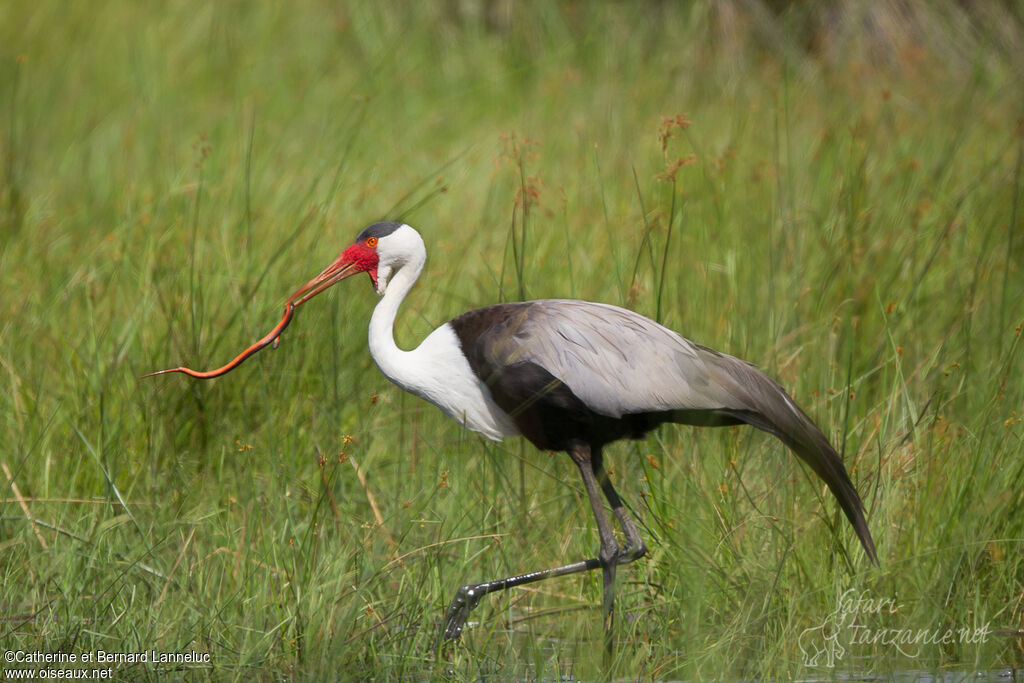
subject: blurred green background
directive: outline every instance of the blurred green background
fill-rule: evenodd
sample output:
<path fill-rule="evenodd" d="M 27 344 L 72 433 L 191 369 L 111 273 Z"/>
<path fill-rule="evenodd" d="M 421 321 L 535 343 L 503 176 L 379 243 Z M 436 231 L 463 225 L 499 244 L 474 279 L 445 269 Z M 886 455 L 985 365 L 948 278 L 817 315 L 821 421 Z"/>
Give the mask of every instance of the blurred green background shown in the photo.
<path fill-rule="evenodd" d="M 1022 211 L 1024 15 L 1016 2 L 508 2 L 78 3 L 13 1 L 0 5 L 0 647 L 7 652 L 206 652 L 208 665 L 117 664 L 123 679 L 348 679 L 559 680 L 951 675 L 1024 668 L 1023 388 L 1020 351 L 1024 306 Z M 427 240 L 429 263 L 395 327 L 400 346 L 411 348 L 435 326 L 471 307 L 518 298 L 577 297 L 627 305 L 706 345 L 754 361 L 788 388 L 840 450 L 864 499 L 882 564 L 871 569 L 831 497 L 779 442 L 748 429 L 667 428 L 607 453 L 616 484 L 640 521 L 651 555 L 620 572 L 616 657 L 602 661 L 599 577 L 573 577 L 487 598 L 461 642 L 434 651 L 440 613 L 459 585 L 592 556 L 599 543 L 575 469 L 564 455 L 539 453 L 520 440 L 486 443 L 380 377 L 365 348 L 366 324 L 376 297 L 364 279 L 346 282 L 301 311 L 275 351 L 266 350 L 229 376 L 206 384 L 176 376 L 139 379 L 145 372 L 176 365 L 218 367 L 272 328 L 287 295 L 329 263 L 366 224 L 385 217 L 413 223 Z M 885 614 L 863 609 L 841 628 L 836 666 L 809 663 L 801 633 L 822 625 L 848 590 L 900 606 Z M 896 645 L 856 641 L 857 627 L 881 631 L 987 629 L 983 639 Z"/>

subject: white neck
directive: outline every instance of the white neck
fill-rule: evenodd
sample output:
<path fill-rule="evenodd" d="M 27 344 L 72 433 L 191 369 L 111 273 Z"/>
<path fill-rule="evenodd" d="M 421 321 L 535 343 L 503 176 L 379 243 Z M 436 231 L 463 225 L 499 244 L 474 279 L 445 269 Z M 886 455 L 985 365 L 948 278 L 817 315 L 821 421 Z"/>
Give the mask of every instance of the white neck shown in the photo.
<path fill-rule="evenodd" d="M 412 391 L 408 375 L 415 367 L 409 357 L 413 353 L 399 349 L 394 340 L 394 324 L 400 305 L 418 278 L 424 266 L 424 260 L 415 260 L 406 263 L 399 268 L 385 285 L 385 290 L 372 315 L 369 326 L 369 348 L 372 357 L 383 374 L 389 379 L 404 389 Z"/>
<path fill-rule="evenodd" d="M 432 403 L 461 424 L 492 439 L 519 433 L 512 420 L 495 404 L 488 389 L 474 374 L 461 349 L 461 342 L 449 324 L 442 325 L 425 338 L 416 349 L 409 351 L 400 350 L 394 340 L 394 324 L 400 305 L 422 272 L 425 261 L 425 253 L 418 235 L 409 227 L 404 239 L 414 238 L 420 243 L 406 250 L 391 278 L 393 263 L 381 263 L 378 269 L 378 290 L 383 289 L 382 297 L 372 314 L 369 326 L 369 347 L 372 358 L 382 373 L 399 387 Z"/>

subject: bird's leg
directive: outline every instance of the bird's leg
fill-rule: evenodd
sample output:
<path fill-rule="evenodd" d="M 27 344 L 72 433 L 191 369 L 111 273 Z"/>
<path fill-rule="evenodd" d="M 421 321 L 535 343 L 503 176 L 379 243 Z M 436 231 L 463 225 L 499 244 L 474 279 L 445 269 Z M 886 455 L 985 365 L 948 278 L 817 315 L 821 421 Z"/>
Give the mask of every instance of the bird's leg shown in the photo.
<path fill-rule="evenodd" d="M 562 566 L 482 583 L 464 585 L 459 589 L 446 611 L 442 625 L 443 629 L 442 636 L 445 640 L 457 639 L 460 635 L 471 611 L 477 606 L 484 595 L 500 590 L 504 590 L 550 578 L 597 569 L 602 566 L 600 560 L 594 558 Z"/>
<path fill-rule="evenodd" d="M 592 462 L 595 473 L 603 491 L 626 536 L 627 546 L 618 556 L 617 564 L 628 564 L 644 556 L 647 552 L 647 548 L 626 508 L 617 493 L 604 469 L 600 451 L 596 451 L 596 456 L 592 456 Z"/>
<path fill-rule="evenodd" d="M 591 448 L 589 444 L 578 442 L 568 448 L 570 456 L 579 468 L 598 528 L 600 543 L 598 558 L 602 569 L 603 583 L 603 608 L 606 649 L 609 654 L 612 648 L 612 630 L 614 609 L 615 576 L 620 554 L 620 550 L 605 512 L 596 473 L 603 473 L 600 448 Z"/>
<path fill-rule="evenodd" d="M 483 596 L 494 591 L 503 590 L 550 578 L 602 568 L 604 590 L 604 618 L 607 648 L 611 648 L 611 631 L 614 597 L 615 570 L 622 556 L 603 506 L 598 478 L 606 481 L 607 477 L 600 465 L 600 451 L 596 449 L 598 467 L 596 475 L 590 446 L 584 443 L 577 443 L 567 451 L 580 470 L 598 527 L 601 545 L 598 557 L 558 567 L 476 584 L 467 584 L 459 589 L 447 609 L 443 620 L 441 637 L 445 640 L 457 639 L 461 634 L 470 613 L 479 603 Z M 616 495 L 614 500 L 610 499 L 613 509 L 623 510 L 616 513 L 623 525 L 630 546 L 627 551 L 643 544 L 631 520 L 625 514 L 624 508 Z"/>

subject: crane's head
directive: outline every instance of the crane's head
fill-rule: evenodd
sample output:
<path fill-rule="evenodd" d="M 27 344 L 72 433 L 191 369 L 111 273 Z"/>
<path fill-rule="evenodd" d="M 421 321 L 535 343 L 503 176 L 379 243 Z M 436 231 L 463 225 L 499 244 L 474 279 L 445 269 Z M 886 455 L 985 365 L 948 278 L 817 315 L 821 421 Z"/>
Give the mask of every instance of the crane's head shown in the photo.
<path fill-rule="evenodd" d="M 423 241 L 418 232 L 410 226 L 396 222 L 380 222 L 370 225 L 361 231 L 353 244 L 343 251 L 335 261 L 291 296 L 288 302 L 300 305 L 343 279 L 361 272 L 367 272 L 377 293 L 383 295 L 392 274 L 408 264 L 416 267 L 417 275 L 425 259 L 425 249 Z"/>

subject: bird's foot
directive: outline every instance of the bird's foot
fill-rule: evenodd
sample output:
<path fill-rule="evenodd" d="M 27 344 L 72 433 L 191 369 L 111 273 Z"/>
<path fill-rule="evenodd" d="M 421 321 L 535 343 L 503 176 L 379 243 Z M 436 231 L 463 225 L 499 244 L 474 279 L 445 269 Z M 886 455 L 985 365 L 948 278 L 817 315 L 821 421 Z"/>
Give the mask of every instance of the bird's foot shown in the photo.
<path fill-rule="evenodd" d="M 446 610 L 443 624 L 444 628 L 443 640 L 454 640 L 459 638 L 469 617 L 470 612 L 478 605 L 486 590 L 483 590 L 488 584 L 468 584 L 460 588 Z"/>

